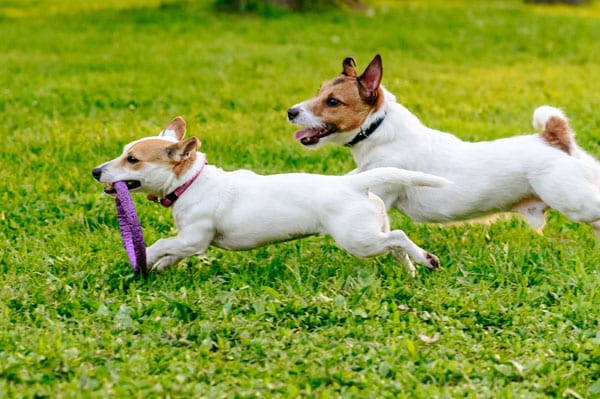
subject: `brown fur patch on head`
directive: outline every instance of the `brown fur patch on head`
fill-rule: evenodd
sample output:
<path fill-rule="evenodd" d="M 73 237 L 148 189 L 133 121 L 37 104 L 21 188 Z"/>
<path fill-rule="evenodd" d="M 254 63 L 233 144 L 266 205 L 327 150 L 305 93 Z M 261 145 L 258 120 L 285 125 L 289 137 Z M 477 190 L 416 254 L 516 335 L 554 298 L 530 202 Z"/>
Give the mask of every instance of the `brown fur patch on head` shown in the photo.
<path fill-rule="evenodd" d="M 377 88 L 376 99 L 374 103 L 369 103 L 369 99 L 374 96 L 367 96 L 356 77 L 343 75 L 339 77 L 324 83 L 321 87 L 316 97 L 311 100 L 308 106 L 311 112 L 329 126 L 335 126 L 337 132 L 344 132 L 354 130 L 360 127 L 370 112 L 378 109 L 383 104 L 383 93 L 381 88 Z"/>
<path fill-rule="evenodd" d="M 155 139 L 150 139 L 137 142 L 129 147 L 121 158 L 121 163 L 124 168 L 138 169 L 142 168 L 144 163 L 159 162 L 165 162 L 165 149 L 172 145 L 172 141 L 157 138 Z"/>
<path fill-rule="evenodd" d="M 380 55 L 376 55 L 364 71 L 362 75 L 358 76 L 354 67 L 357 61 L 352 57 L 348 57 L 343 60 L 343 70 L 342 75 L 322 84 L 316 97 L 307 103 L 311 113 L 317 117 L 327 128 L 331 132 L 347 132 L 360 128 L 369 114 L 378 110 L 382 105 L 384 100 L 383 90 L 380 85 L 383 69 Z"/>
<path fill-rule="evenodd" d="M 196 150 L 200 144 L 197 138 L 192 137 L 182 142 L 174 143 L 171 141 L 158 138 L 141 141 L 132 145 L 121 158 L 120 162 L 121 167 L 134 170 L 140 170 L 149 163 L 162 164 L 171 168 L 177 177 L 183 174 L 193 163 L 196 158 Z"/>
<path fill-rule="evenodd" d="M 573 140 L 573 134 L 566 120 L 558 117 L 551 117 L 546 124 L 544 131 L 540 133 L 541 137 L 550 145 L 563 151 L 569 154 L 571 153 L 571 147 Z"/>

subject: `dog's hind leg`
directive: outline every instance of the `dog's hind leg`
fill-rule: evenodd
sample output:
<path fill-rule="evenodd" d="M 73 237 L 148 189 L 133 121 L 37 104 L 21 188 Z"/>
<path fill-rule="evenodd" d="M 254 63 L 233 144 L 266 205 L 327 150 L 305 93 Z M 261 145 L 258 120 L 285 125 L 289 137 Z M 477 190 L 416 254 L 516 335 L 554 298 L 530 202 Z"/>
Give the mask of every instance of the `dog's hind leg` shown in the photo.
<path fill-rule="evenodd" d="M 374 234 L 368 234 L 363 230 L 359 236 L 338 236 L 334 238 L 339 245 L 355 256 L 362 258 L 376 256 L 392 252 L 391 253 L 395 260 L 402 265 L 405 270 L 412 276 L 416 275 L 416 270 L 410 259 L 431 269 L 435 269 L 439 268 L 439 261 L 437 257 L 418 246 L 401 230 L 395 230 L 388 232 L 378 232 Z"/>
<path fill-rule="evenodd" d="M 402 230 L 395 230 L 385 234 L 385 244 L 392 253 L 395 254 L 404 253 L 404 257 L 401 261 L 404 265 L 405 269 L 410 273 L 411 272 L 410 267 L 406 263 L 406 256 L 409 256 L 417 262 L 431 269 L 436 269 L 440 267 L 439 260 L 436 256 L 428 252 L 421 248 L 412 241 L 408 237 Z M 393 256 L 398 260 L 395 255 Z"/>
<path fill-rule="evenodd" d="M 590 224 L 595 231 L 600 241 L 599 229 L 600 225 L 600 164 L 580 150 L 579 156 L 563 156 L 559 157 L 541 173 L 534 176 L 529 182 L 536 196 L 551 208 L 556 210 L 573 221 Z"/>
<path fill-rule="evenodd" d="M 411 241 L 403 231 L 399 230 L 390 231 L 389 222 L 383 201 L 377 196 L 368 191 L 368 197 L 370 201 L 370 206 L 366 206 L 362 203 L 342 218 L 334 218 L 326 229 L 340 246 L 353 255 L 362 258 L 376 256 L 391 252 L 395 260 L 399 262 L 412 277 L 417 273 L 409 257 L 418 263 L 432 269 L 439 268 L 439 261 L 436 256 L 424 250 Z M 340 226 L 352 226 L 352 229 L 340 228 Z"/>
<path fill-rule="evenodd" d="M 600 195 L 598 195 L 594 198 L 588 195 L 588 198 L 579 202 L 574 200 L 569 203 L 561 203 L 552 207 L 560 212 L 573 221 L 587 223 L 593 228 L 598 241 L 600 244 Z"/>
<path fill-rule="evenodd" d="M 416 269 L 406 252 L 396 249 L 391 251 L 393 257 L 399 264 L 403 265 L 405 271 L 412 277 L 416 277 Z"/>
<path fill-rule="evenodd" d="M 571 179 L 566 189 L 561 186 L 555 187 L 554 191 L 545 194 L 544 198 L 549 205 L 571 220 L 578 222 L 589 224 L 593 229 L 600 244 L 600 189 L 598 189 L 596 182 L 591 183 L 585 179 L 583 173 L 577 174 L 571 172 Z"/>
<path fill-rule="evenodd" d="M 397 247 L 391 249 L 392 256 L 399 264 L 403 265 L 405 271 L 412 277 L 416 277 L 416 269 L 406 251 Z M 368 191 L 368 198 L 376 203 L 377 203 L 383 220 L 382 230 L 384 233 L 391 234 L 390 229 L 389 220 L 387 216 L 386 209 L 382 199 Z M 426 252 L 420 248 L 409 239 L 404 232 L 400 231 L 399 232 L 404 235 L 403 242 L 407 242 L 414 247 L 418 248 L 418 251 Z M 434 255 L 427 253 L 436 259 L 437 259 Z M 438 266 L 439 268 L 439 261 Z"/>
<path fill-rule="evenodd" d="M 355 225 L 355 229 L 349 231 L 345 231 L 346 234 L 332 234 L 333 237 L 340 246 L 353 255 L 362 258 L 372 257 L 385 254 L 391 252 L 395 260 L 402 265 L 407 272 L 412 275 L 416 273 L 415 269 L 408 257 L 412 258 L 415 262 L 424 265 L 429 268 L 434 269 L 439 268 L 439 261 L 437 257 L 421 248 L 408 238 L 408 237 L 402 230 L 394 230 L 389 232 L 373 231 L 373 229 L 363 229 Z"/>

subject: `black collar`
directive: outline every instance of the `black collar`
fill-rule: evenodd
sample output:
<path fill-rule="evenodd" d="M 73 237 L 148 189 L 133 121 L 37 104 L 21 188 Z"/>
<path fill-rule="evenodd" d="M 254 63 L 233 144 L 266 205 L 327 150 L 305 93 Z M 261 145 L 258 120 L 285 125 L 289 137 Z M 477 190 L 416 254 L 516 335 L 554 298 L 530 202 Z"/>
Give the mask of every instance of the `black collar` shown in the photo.
<path fill-rule="evenodd" d="M 385 118 L 386 114 L 377 119 L 363 131 L 362 127 L 359 132 L 352 140 L 344 145 L 348 147 L 351 147 L 363 140 L 367 138 L 378 128 Z"/>

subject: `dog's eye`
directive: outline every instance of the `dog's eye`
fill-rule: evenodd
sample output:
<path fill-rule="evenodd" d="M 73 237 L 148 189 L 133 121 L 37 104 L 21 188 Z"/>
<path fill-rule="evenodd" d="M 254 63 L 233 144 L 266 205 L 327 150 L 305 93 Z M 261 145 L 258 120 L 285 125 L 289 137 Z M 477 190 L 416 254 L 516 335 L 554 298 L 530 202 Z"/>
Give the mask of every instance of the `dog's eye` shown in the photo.
<path fill-rule="evenodd" d="M 131 155 L 126 158 L 127 162 L 131 164 L 135 164 L 139 162 L 139 160 L 133 156 L 132 157 Z"/>
<path fill-rule="evenodd" d="M 340 104 L 341 103 L 338 99 L 331 97 L 326 100 L 327 105 L 331 107 L 334 107 Z"/>

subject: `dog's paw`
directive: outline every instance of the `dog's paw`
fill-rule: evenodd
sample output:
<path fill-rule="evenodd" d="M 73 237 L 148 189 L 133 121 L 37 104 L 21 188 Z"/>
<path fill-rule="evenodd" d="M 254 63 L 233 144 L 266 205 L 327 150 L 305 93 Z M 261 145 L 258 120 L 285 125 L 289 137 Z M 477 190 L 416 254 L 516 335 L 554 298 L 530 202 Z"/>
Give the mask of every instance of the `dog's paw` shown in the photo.
<path fill-rule="evenodd" d="M 425 260 L 424 265 L 429 268 L 432 269 L 438 269 L 440 268 L 440 264 L 439 259 L 438 257 L 428 252 L 426 253 L 425 254 Z"/>
<path fill-rule="evenodd" d="M 151 265 L 149 266 L 149 270 L 152 272 L 156 272 L 160 273 L 166 269 L 174 263 L 175 263 L 171 256 L 163 256 Z"/>

